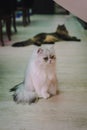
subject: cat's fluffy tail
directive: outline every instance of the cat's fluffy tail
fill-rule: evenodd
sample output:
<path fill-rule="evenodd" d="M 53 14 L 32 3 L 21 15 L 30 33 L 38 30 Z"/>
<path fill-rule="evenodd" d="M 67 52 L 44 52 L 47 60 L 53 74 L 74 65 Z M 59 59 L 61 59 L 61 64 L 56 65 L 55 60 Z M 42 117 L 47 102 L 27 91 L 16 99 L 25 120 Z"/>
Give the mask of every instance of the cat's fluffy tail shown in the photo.
<path fill-rule="evenodd" d="M 28 39 L 28 40 L 17 42 L 13 44 L 12 43 L 12 47 L 22 47 L 32 45 L 33 43 L 32 39 Z"/>
<path fill-rule="evenodd" d="M 17 103 L 29 103 L 30 104 L 35 102 L 38 98 L 37 93 L 36 95 L 35 91 L 30 91 L 26 89 L 25 90 L 24 83 L 23 82 L 19 84 L 10 89 L 10 92 L 14 92 L 13 95 L 13 100 Z"/>
<path fill-rule="evenodd" d="M 41 42 L 37 41 L 35 40 L 37 39 L 31 38 L 33 39 L 29 39 L 24 41 L 17 42 L 13 44 L 12 43 L 12 47 L 23 47 L 31 45 L 41 46 Z"/>

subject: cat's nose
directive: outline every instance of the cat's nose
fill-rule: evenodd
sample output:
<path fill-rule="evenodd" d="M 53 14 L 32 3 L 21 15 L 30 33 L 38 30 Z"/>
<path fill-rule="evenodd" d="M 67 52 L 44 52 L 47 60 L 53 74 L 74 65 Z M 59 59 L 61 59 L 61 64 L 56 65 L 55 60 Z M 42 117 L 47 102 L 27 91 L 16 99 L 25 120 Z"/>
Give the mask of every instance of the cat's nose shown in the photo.
<path fill-rule="evenodd" d="M 52 62 L 50 59 L 49 61 L 50 65 Z"/>

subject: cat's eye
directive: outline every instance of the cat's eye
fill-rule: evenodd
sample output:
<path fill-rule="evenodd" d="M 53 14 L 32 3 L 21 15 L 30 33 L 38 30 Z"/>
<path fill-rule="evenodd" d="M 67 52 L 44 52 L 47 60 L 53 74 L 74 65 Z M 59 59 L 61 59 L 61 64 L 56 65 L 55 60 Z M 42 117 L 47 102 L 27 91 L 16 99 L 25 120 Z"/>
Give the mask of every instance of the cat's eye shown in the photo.
<path fill-rule="evenodd" d="M 42 58 L 46 61 L 48 61 L 48 57 L 46 57 Z"/>
<path fill-rule="evenodd" d="M 55 59 L 57 58 L 53 55 L 54 56 L 50 56 L 51 59 Z"/>

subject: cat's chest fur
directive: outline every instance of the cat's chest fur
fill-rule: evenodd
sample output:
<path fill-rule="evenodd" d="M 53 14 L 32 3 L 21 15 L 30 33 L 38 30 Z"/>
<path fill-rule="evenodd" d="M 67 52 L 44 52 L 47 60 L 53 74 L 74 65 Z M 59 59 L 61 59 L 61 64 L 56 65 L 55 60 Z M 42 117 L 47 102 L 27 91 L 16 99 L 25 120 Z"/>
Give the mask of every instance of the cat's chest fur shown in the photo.
<path fill-rule="evenodd" d="M 42 81 L 46 82 L 44 81 L 48 82 L 52 81 L 55 77 L 55 72 L 52 66 L 51 67 L 50 66 L 46 67 L 45 68 L 43 67 L 38 67 L 40 68 L 36 67 L 37 68 L 34 67 L 33 71 L 32 69 L 33 73 L 32 72 L 33 76 L 35 76 L 36 79 L 36 76 L 38 80 Z"/>

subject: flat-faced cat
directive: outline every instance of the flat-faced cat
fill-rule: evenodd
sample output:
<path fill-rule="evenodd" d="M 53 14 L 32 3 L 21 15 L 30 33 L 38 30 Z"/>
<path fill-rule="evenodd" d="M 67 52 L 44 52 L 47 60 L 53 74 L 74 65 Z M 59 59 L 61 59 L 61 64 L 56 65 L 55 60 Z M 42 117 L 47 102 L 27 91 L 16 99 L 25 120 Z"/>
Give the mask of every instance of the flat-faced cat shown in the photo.
<path fill-rule="evenodd" d="M 42 98 L 46 99 L 53 95 L 56 95 L 58 91 L 58 82 L 56 72 L 56 57 L 55 52 L 53 47 L 49 48 L 44 48 L 40 47 L 42 48 L 36 48 L 34 51 L 32 56 L 30 60 L 27 68 L 25 77 L 24 82 L 21 83 L 10 89 L 10 91 L 14 91 L 13 97 L 14 101 L 18 102 L 16 103 L 24 102 L 24 103 L 26 102 L 31 103 L 37 99 L 38 98 Z"/>
<path fill-rule="evenodd" d="M 26 46 L 34 44 L 34 45 L 41 46 L 43 44 L 54 44 L 55 42 L 62 41 L 80 41 L 80 39 L 79 39 L 74 36 L 70 36 L 69 33 L 64 24 L 62 25 L 58 25 L 58 26 L 55 32 L 49 33 L 40 33 L 36 35 L 32 38 L 29 39 L 25 41 L 17 42 L 12 45 L 13 47 L 17 47 Z"/>

